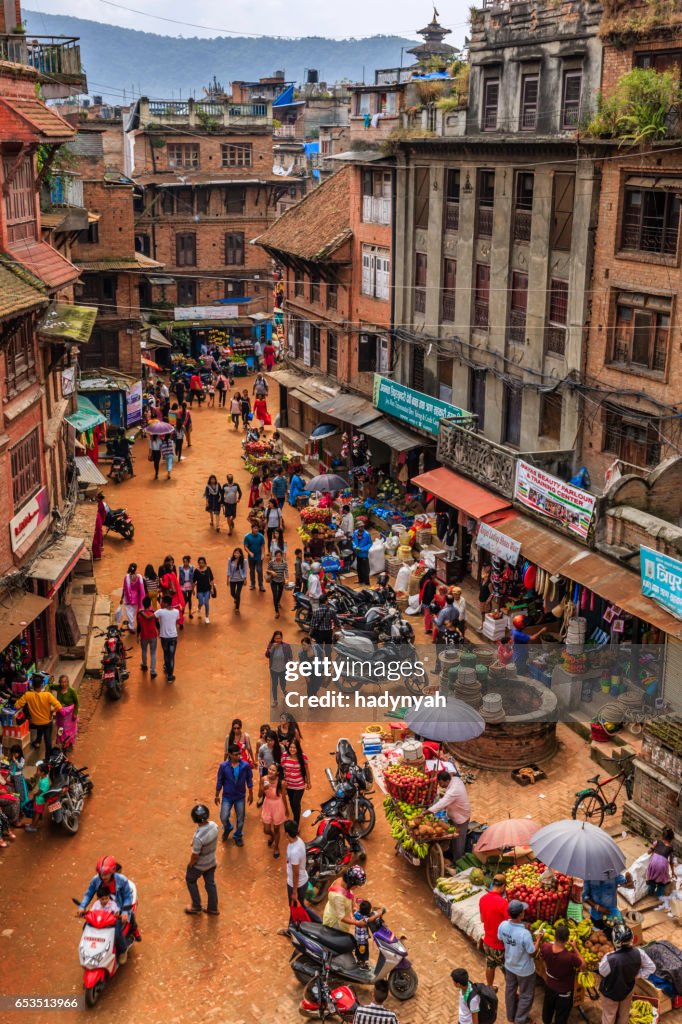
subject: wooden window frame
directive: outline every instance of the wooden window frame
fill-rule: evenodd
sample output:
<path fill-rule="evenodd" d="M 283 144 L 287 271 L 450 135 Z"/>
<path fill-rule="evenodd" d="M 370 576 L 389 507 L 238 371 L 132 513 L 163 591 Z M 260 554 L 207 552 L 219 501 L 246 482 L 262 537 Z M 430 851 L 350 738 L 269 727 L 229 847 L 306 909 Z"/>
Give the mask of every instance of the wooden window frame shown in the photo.
<path fill-rule="evenodd" d="M 561 130 L 573 131 L 579 126 L 582 103 L 583 79 L 583 71 L 579 69 L 568 69 L 563 72 L 562 81 L 561 106 L 560 117 L 561 121 L 560 125 Z M 568 98 L 569 85 L 577 79 L 579 83 L 578 96 L 577 100 Z"/>
<path fill-rule="evenodd" d="M 5 345 L 5 374 L 6 400 L 14 397 L 37 379 L 36 344 L 33 319 L 29 317 L 24 317 Z"/>
<path fill-rule="evenodd" d="M 520 107 L 519 130 L 523 132 L 531 132 L 536 130 L 537 126 L 539 103 L 539 85 L 540 77 L 538 72 L 523 74 L 521 82 L 521 98 Z M 534 100 L 528 98 L 527 93 L 528 89 L 532 92 L 533 85 L 535 89 L 535 96 Z"/>
<path fill-rule="evenodd" d="M 679 244 L 680 224 L 682 220 L 682 205 L 679 195 L 662 189 L 626 186 L 623 192 L 620 243 L 619 251 L 651 254 L 672 259 L 677 257 Z M 663 210 L 659 225 L 649 226 L 646 221 L 652 219 L 647 214 L 647 203 L 663 200 Z M 632 211 L 637 206 L 630 201 L 636 195 L 640 196 L 639 210 L 636 223 Z M 682 193 L 682 179 L 680 179 L 680 190 Z"/>
<path fill-rule="evenodd" d="M 169 169 L 185 169 L 198 170 L 200 166 L 200 147 L 198 143 L 192 142 L 167 142 L 167 160 Z M 173 156 L 171 151 L 175 151 L 177 155 Z"/>
<path fill-rule="evenodd" d="M 490 76 L 484 80 L 483 87 L 482 121 L 481 128 L 482 132 L 492 132 L 497 130 L 499 110 L 500 80 L 499 76 Z M 494 102 L 490 99 L 489 92 L 494 90 Z"/>
<path fill-rule="evenodd" d="M 672 311 L 672 299 L 639 293 L 618 292 L 614 295 L 610 361 L 612 365 L 624 368 L 631 372 L 665 378 L 670 354 Z M 637 348 L 642 341 L 646 350 L 646 362 L 638 358 Z"/>
<path fill-rule="evenodd" d="M 540 393 L 540 400 L 538 430 L 538 435 L 560 443 L 563 414 L 563 395 L 560 390 L 544 394 Z M 552 432 L 553 427 L 557 428 Z"/>
<path fill-rule="evenodd" d="M 10 449 L 10 467 L 11 471 L 13 508 L 15 513 L 43 487 L 42 475 L 42 466 L 40 438 L 40 428 L 37 426 Z"/>
<path fill-rule="evenodd" d="M 175 235 L 176 255 L 176 266 L 181 267 L 197 267 L 197 234 L 194 232 L 180 232 Z M 186 239 L 192 239 L 191 245 L 187 244 Z M 186 249 L 191 249 L 191 254 L 188 256 Z"/>
<path fill-rule="evenodd" d="M 227 232 L 224 239 L 225 245 L 225 265 L 230 266 L 245 266 L 245 236 L 244 232 L 236 231 L 238 232 Z"/>
<path fill-rule="evenodd" d="M 253 165 L 253 147 L 252 143 L 226 143 L 221 145 L 221 165 L 223 168 L 238 167 L 246 167 L 251 168 Z"/>

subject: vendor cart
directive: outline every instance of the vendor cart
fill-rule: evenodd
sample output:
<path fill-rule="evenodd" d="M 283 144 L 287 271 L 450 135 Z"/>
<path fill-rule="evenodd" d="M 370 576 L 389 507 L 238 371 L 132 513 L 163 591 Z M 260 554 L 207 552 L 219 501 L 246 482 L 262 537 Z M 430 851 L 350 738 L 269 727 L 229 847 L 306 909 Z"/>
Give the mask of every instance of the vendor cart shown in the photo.
<path fill-rule="evenodd" d="M 437 771 L 426 771 L 423 759 L 419 765 L 407 764 L 388 766 L 383 775 L 383 783 L 387 794 L 383 807 L 397 846 L 395 852 L 416 867 L 424 866 L 429 887 L 434 889 L 437 879 L 445 874 L 445 852 L 457 834 L 456 829 L 445 816 L 433 815 L 428 809 L 435 799 L 437 784 Z"/>
<path fill-rule="evenodd" d="M 396 840 L 396 854 L 402 857 L 414 867 L 421 867 L 425 869 L 427 883 L 431 889 L 435 887 L 437 880 L 445 875 L 445 852 L 450 847 L 452 839 L 456 837 L 456 831 L 449 834 L 429 839 L 420 839 L 420 843 L 407 847 L 406 842 L 410 842 L 409 837 L 405 840 Z M 391 801 L 397 808 L 397 802 Z"/>

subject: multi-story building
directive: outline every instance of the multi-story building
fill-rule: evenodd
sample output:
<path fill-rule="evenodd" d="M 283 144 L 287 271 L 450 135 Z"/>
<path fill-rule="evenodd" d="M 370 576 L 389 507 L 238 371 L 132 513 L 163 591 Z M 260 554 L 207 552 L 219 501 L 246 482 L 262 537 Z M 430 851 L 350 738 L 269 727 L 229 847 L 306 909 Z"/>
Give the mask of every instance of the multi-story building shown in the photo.
<path fill-rule="evenodd" d="M 36 44 L 28 45 L 19 32 L 0 37 L 0 53 L 13 59 L 0 61 L 0 246 L 0 504 L 3 526 L 0 536 L 0 570 L 4 609 L 0 631 L 0 652 L 21 635 L 31 659 L 45 664 L 56 652 L 56 610 L 63 594 L 63 583 L 79 558 L 83 541 L 52 535 L 56 525 L 62 523 L 73 477 L 73 447 L 67 417 L 73 410 L 79 344 L 86 345 L 94 319 L 89 312 L 68 304 L 79 269 L 41 237 L 41 212 L 37 197 L 60 148 L 74 137 L 74 129 L 37 97 L 38 86 L 54 84 L 55 76 L 36 67 Z M 22 22 L 18 3 L 0 5 L 0 29 L 10 32 Z M 54 40 L 52 58 L 61 68 L 59 52 L 59 41 Z M 8 19 L 8 12 L 16 18 L 14 25 Z"/>
<path fill-rule="evenodd" d="M 240 103 L 214 96 L 206 101 L 137 100 L 127 121 L 127 175 L 143 190 L 135 224 L 139 251 L 164 265 L 175 285 L 152 285 L 151 304 L 154 308 L 207 306 L 218 302 L 238 308 L 239 317 L 226 317 L 225 323 L 235 334 L 251 332 L 249 315 L 269 311 L 271 294 L 270 267 L 262 249 L 249 243 L 275 220 L 279 199 L 294 189 L 303 194 L 305 182 L 279 177 L 273 173 L 273 116 L 271 99 Z"/>
<path fill-rule="evenodd" d="M 602 161 L 602 198 L 595 244 L 591 319 L 587 346 L 583 441 L 583 458 L 597 487 L 613 479 L 613 470 L 644 475 L 663 460 L 680 455 L 682 448 L 682 348 L 680 344 L 680 294 L 682 290 L 680 215 L 682 196 L 682 163 L 678 149 L 681 130 L 679 99 L 654 137 L 647 137 L 646 145 L 623 145 L 623 139 L 595 140 L 596 147 L 610 146 L 612 158 Z M 641 71 L 649 77 L 649 90 L 666 89 L 664 71 L 682 72 L 682 44 L 672 25 L 647 29 L 647 18 L 636 19 L 648 4 L 635 0 L 624 10 L 611 16 L 611 5 L 605 4 L 601 94 L 606 105 Z"/>

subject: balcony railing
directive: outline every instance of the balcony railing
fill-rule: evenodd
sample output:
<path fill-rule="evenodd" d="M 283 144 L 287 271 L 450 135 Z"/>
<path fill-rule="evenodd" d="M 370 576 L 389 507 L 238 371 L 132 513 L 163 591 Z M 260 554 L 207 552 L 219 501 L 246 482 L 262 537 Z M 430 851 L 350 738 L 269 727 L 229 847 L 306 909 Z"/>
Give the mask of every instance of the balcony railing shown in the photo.
<path fill-rule="evenodd" d="M 487 330 L 489 326 L 489 303 L 487 300 L 475 299 L 474 304 L 474 312 L 473 316 L 475 328 L 483 329 Z"/>
<path fill-rule="evenodd" d="M 414 312 L 417 313 L 424 314 L 426 310 L 426 290 L 422 288 L 415 288 L 414 293 Z"/>
<path fill-rule="evenodd" d="M 273 138 L 288 139 L 296 139 L 298 133 L 302 136 L 303 132 L 297 133 L 297 125 L 293 124 L 283 124 L 273 129 Z"/>
<path fill-rule="evenodd" d="M 459 225 L 459 203 L 449 201 L 446 203 L 445 224 L 446 230 L 454 231 L 458 231 Z"/>
<path fill-rule="evenodd" d="M 566 335 L 567 331 L 565 326 L 553 325 L 551 324 L 547 326 L 545 333 L 545 348 L 548 353 L 564 356 L 566 343 Z"/>
<path fill-rule="evenodd" d="M 530 242 L 532 222 L 532 212 L 525 210 L 516 210 L 514 215 L 513 234 L 514 241 L 521 242 Z"/>
<path fill-rule="evenodd" d="M 577 127 L 580 115 L 580 100 L 572 101 L 573 100 L 564 102 L 562 113 L 562 129 L 569 130 Z"/>
<path fill-rule="evenodd" d="M 83 182 L 81 178 L 75 175 L 62 172 L 52 178 L 50 185 L 50 204 L 54 207 L 84 207 Z"/>
<path fill-rule="evenodd" d="M 175 125 L 181 124 L 208 130 L 215 127 L 249 123 L 267 126 L 272 124 L 272 108 L 270 102 L 261 102 L 234 104 L 227 101 L 213 100 L 207 101 L 183 100 L 151 100 L 143 96 L 139 101 L 139 123 L 142 128 L 167 124 Z"/>
<path fill-rule="evenodd" d="M 511 309 L 509 315 L 509 323 L 507 329 L 507 339 L 512 342 L 518 344 L 524 344 L 526 337 L 526 314 L 525 310 L 517 310 Z"/>
<path fill-rule="evenodd" d="M 33 68 L 41 74 L 57 78 L 61 81 L 70 78 L 78 85 L 78 80 L 85 80 L 85 75 L 81 65 L 80 47 L 78 38 L 61 36 L 34 37 L 28 38 L 20 34 L 0 34 L 0 60 L 26 65 Z"/>
<path fill-rule="evenodd" d="M 455 292 L 444 292 L 442 299 L 442 320 L 445 322 L 454 322 L 455 316 Z"/>
<path fill-rule="evenodd" d="M 364 223 L 390 224 L 391 220 L 391 202 L 390 198 L 376 197 L 369 195 L 363 195 L 362 219 Z"/>
<path fill-rule="evenodd" d="M 537 120 L 537 107 L 528 107 L 523 110 L 521 120 L 521 129 L 528 131 L 534 130 L 536 128 Z"/>
<path fill-rule="evenodd" d="M 478 209 L 477 224 L 477 235 L 480 237 L 492 237 L 493 229 L 493 211 L 492 207 L 481 207 Z"/>

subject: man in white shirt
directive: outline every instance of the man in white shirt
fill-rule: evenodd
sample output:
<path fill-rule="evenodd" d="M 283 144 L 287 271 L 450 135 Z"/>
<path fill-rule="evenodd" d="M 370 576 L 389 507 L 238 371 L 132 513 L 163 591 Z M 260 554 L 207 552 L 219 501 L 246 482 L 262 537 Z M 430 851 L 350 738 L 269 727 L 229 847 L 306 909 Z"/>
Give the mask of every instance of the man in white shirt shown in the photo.
<path fill-rule="evenodd" d="M 456 968 L 451 973 L 451 979 L 459 993 L 458 1016 L 458 1024 L 478 1024 L 478 1015 L 480 1008 L 480 997 L 475 989 L 471 984 L 468 973 L 464 968 Z"/>
<path fill-rule="evenodd" d="M 305 842 L 300 838 L 298 826 L 294 820 L 288 820 L 283 824 L 288 843 L 286 854 L 287 889 L 290 907 L 300 905 L 307 913 L 311 920 L 321 924 L 321 919 L 305 902 L 308 880 L 308 875 L 306 869 L 306 860 L 307 854 Z"/>
<path fill-rule="evenodd" d="M 471 813 L 471 807 L 465 784 L 458 774 L 452 776 L 446 771 L 439 771 L 437 778 L 440 792 L 442 787 L 446 787 L 440 798 L 428 810 L 433 813 L 444 809 L 450 821 L 457 826 L 458 834 L 452 841 L 451 851 L 453 862 L 462 857 L 465 852 L 467 831 Z"/>
<path fill-rule="evenodd" d="M 321 570 L 321 563 L 315 562 L 312 566 L 308 577 L 307 588 L 307 596 L 311 602 L 312 611 L 318 610 L 320 603 L 320 599 L 322 595 L 322 587 L 319 574 Z"/>
<path fill-rule="evenodd" d="M 340 523 L 340 529 L 345 535 L 347 539 L 351 539 L 354 531 L 354 519 L 351 512 L 350 506 L 346 505 L 342 508 L 343 514 Z"/>
<path fill-rule="evenodd" d="M 159 623 L 160 640 L 164 656 L 164 669 L 169 682 L 174 681 L 174 666 L 178 635 L 177 624 L 180 613 L 177 608 L 172 608 L 171 596 L 163 596 L 162 601 L 162 607 L 154 613 Z"/>

